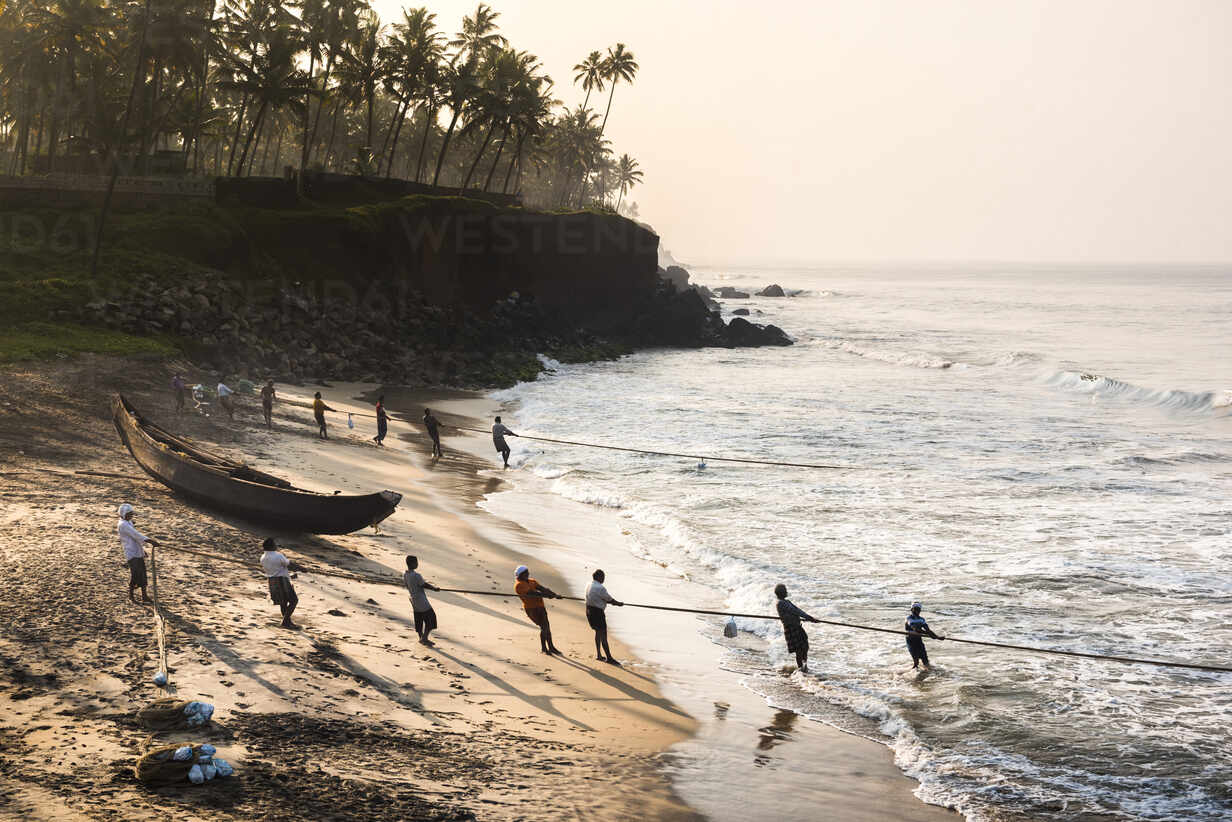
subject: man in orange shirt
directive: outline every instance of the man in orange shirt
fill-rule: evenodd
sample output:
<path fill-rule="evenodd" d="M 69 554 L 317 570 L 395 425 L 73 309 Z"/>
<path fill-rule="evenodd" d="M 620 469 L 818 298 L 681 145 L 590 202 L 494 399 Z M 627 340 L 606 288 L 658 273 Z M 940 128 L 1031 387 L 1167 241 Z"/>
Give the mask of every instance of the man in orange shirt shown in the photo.
<path fill-rule="evenodd" d="M 553 644 L 549 622 L 543 598 L 560 598 L 558 594 L 545 587 L 529 576 L 529 569 L 524 565 L 519 565 L 515 571 L 515 591 L 522 601 L 525 610 L 530 620 L 540 628 L 541 651 L 545 654 L 558 654 L 562 653 Z"/>

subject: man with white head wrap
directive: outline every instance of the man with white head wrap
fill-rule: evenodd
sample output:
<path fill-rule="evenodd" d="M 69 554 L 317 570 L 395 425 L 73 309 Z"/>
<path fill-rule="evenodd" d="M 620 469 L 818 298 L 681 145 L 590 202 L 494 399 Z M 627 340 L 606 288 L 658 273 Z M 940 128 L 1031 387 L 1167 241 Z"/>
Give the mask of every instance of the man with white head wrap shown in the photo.
<path fill-rule="evenodd" d="M 134 508 L 126 503 L 119 506 L 119 519 L 117 531 L 125 557 L 125 561 L 130 570 L 130 580 L 128 593 L 130 601 L 135 601 L 133 591 L 140 587 L 142 594 L 142 602 L 147 604 L 151 602 L 147 594 L 147 575 L 144 545 L 158 545 L 155 539 L 147 537 L 137 530 L 133 522 Z"/>

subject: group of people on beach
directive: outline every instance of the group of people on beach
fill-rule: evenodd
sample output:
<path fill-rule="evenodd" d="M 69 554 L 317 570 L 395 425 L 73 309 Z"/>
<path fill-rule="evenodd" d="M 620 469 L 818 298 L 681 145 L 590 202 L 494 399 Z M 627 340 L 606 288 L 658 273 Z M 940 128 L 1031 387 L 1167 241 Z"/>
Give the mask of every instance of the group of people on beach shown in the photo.
<path fill-rule="evenodd" d="M 514 589 L 529 620 L 538 627 L 541 651 L 547 655 L 561 654 L 553 641 L 545 600 L 562 597 L 532 578 L 526 565 L 516 567 Z M 267 577 L 271 600 L 281 608 L 283 628 L 295 628 L 291 616 L 299 602 L 290 579 L 294 567 L 271 539 L 265 539 L 260 563 Z M 777 614 L 782 625 L 788 652 L 794 655 L 798 669 L 807 673 L 809 642 L 803 623 L 821 622 L 792 603 L 784 583 L 775 586 Z M 587 622 L 593 630 L 597 659 L 619 666 L 608 645 L 606 606 L 623 606 L 606 590 L 604 571 L 595 570 L 585 596 Z M 408 554 L 403 581 L 411 600 L 416 633 L 421 644 L 432 645 L 430 633 L 437 628 L 437 617 L 425 592 L 441 590 L 424 579 L 417 569 L 419 559 Z M 132 522 L 132 506 L 121 505 L 118 531 L 130 572 L 129 598 L 140 587 L 144 603 L 151 602 L 146 595 L 145 544 L 158 544 L 137 531 Z M 919 602 L 913 603 L 903 626 L 914 669 L 930 667 L 923 638 L 945 639 L 932 631 L 921 614 L 923 606 Z M 511 449 L 505 438 L 518 436 L 496 415 L 491 430 L 494 447 L 508 469 Z M 425 407 L 422 423 L 432 443 L 432 459 L 441 458 L 440 421 Z M 320 440 L 328 440 L 327 412 L 337 412 L 323 401 L 320 391 L 314 393 L 313 410 Z M 390 425 L 383 394 L 376 401 L 377 434 L 371 439 L 382 448 Z M 277 396 L 272 378 L 260 391 L 266 427 L 272 427 L 272 409 Z M 217 389 L 220 405 L 234 418 L 233 390 L 225 384 L 225 376 L 220 378 Z M 173 378 L 177 414 L 184 410 L 187 387 L 179 373 Z"/>
<path fill-rule="evenodd" d="M 290 577 L 301 569 L 279 550 L 273 537 L 263 541 L 259 564 L 266 577 L 270 599 L 280 608 L 282 628 L 297 629 L 291 618 L 299 601 Z M 565 598 L 531 576 L 527 565 L 519 565 L 514 571 L 514 593 L 518 596 L 527 617 L 539 630 L 540 651 L 547 655 L 562 655 L 554 643 L 545 600 Z M 135 511 L 130 503 L 120 505 L 117 532 L 130 575 L 128 596 L 135 603 L 134 591 L 141 589 L 142 603 L 150 604 L 144 546 L 157 546 L 158 542 L 137 530 L 134 521 Z M 593 632 L 597 660 L 620 666 L 610 651 L 606 613 L 607 605 L 620 607 L 625 604 L 611 595 L 605 586 L 606 574 L 600 569 L 594 571 L 584 597 L 587 622 Z M 411 601 L 415 630 L 420 644 L 433 646 L 430 635 L 438 626 L 437 615 L 427 595 L 427 591 L 441 591 L 438 586 L 427 581 L 418 570 L 419 562 L 415 555 L 407 555 L 402 581 Z M 774 587 L 778 617 L 781 622 L 788 652 L 794 654 L 798 670 L 808 673 L 809 638 L 802 623 L 821 623 L 789 600 L 786 586 L 780 583 Z M 912 604 L 904 626 L 907 648 L 913 660 L 913 668 L 930 668 L 924 638 L 945 639 L 933 632 L 921 615 L 922 605 L 917 602 Z"/>
<path fill-rule="evenodd" d="M 337 413 L 337 409 L 332 408 L 323 400 L 321 392 L 317 391 L 314 395 L 312 407 L 318 439 L 329 440 L 326 412 Z M 431 455 L 434 460 L 443 456 L 440 439 L 441 423 L 429 408 L 425 408 L 422 421 L 426 433 L 431 441 Z M 269 379 L 259 392 L 264 422 L 267 428 L 272 428 L 273 410 L 277 395 L 273 379 Z M 386 408 L 384 395 L 380 395 L 375 406 L 377 433 L 372 439 L 378 447 L 384 447 L 384 441 L 387 436 L 390 418 Z M 235 391 L 226 384 L 226 378 L 224 374 L 219 379 L 216 389 L 220 407 L 228 414 L 229 419 L 234 420 L 236 409 L 234 397 Z M 175 411 L 178 415 L 186 410 L 190 389 L 180 373 L 176 373 L 171 382 L 175 404 Z M 507 469 L 510 450 L 503 437 L 517 435 L 502 425 L 498 415 L 493 426 L 493 437 L 498 453 L 502 454 Z"/>

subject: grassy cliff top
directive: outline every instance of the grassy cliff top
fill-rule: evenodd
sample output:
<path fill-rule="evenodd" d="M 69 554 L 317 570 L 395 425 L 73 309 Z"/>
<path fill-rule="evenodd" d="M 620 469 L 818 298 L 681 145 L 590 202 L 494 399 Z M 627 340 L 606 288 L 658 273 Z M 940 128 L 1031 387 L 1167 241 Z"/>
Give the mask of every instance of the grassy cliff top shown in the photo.
<path fill-rule="evenodd" d="M 97 229 L 96 208 L 35 208 L 0 210 L 0 362 L 82 351 L 165 354 L 175 350 L 174 339 L 140 337 L 84 326 L 70 319 L 86 304 L 128 293 L 136 282 L 165 283 L 209 279 L 353 279 L 363 276 L 364 255 L 388 240 L 387 232 L 403 217 L 499 216 L 549 218 L 582 213 L 628 226 L 626 219 L 606 212 L 542 212 L 465 198 L 414 195 L 395 200 L 347 206 L 323 206 L 306 203 L 294 208 L 274 209 L 204 203 L 179 205 L 171 210 L 117 211 L 108 220 L 97 276 L 90 276 L 93 243 Z"/>

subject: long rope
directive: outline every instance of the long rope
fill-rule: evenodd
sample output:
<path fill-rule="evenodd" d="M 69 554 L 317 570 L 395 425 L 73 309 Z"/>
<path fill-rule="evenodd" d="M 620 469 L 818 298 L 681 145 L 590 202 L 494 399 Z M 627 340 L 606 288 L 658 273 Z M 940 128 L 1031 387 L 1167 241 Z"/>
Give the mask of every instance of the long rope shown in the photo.
<path fill-rule="evenodd" d="M 1232 667 L 1195 663 L 1137 658 L 996 642 L 949 636 L 935 638 L 953 642 L 1034 653 L 1085 658 L 1106 661 L 1232 674 Z M 624 603 L 624 607 L 748 619 L 779 620 L 777 615 L 755 614 L 637 603 Z M 302 569 L 303 573 L 340 578 L 372 584 L 380 584 L 401 587 L 401 579 L 323 569 Z M 911 637 L 930 638 L 919 633 L 832 620 L 814 619 L 818 623 L 839 627 Z M 165 549 L 241 565 L 257 570 L 263 570 L 259 563 L 188 548 L 164 546 Z M 438 588 L 442 592 L 479 596 L 514 597 L 512 593 L 458 588 Z M 584 602 L 584 598 L 558 594 L 559 599 Z"/>
<path fill-rule="evenodd" d="M 565 445 L 656 456 L 664 456 L 709 461 L 810 469 L 843 470 L 866 470 L 861 466 L 854 466 L 831 464 L 801 463 L 765 460 L 737 457 L 724 457 L 689 454 L 618 446 L 596 443 L 526 435 L 510 434 L 521 439 Z M 489 434 L 489 430 L 462 426 L 450 426 L 456 430 L 482 434 Z M 357 416 L 376 419 L 376 415 L 362 412 L 339 412 L 352 417 Z M 406 420 L 397 420 L 412 426 L 416 424 Z"/>
<path fill-rule="evenodd" d="M 170 678 L 167 657 L 166 623 L 159 603 L 156 546 L 151 544 L 150 555 L 150 571 L 153 600 L 153 609 L 155 632 L 158 646 L 159 664 L 159 671 L 163 673 L 167 680 L 163 685 L 157 686 L 165 695 L 170 685 Z"/>

